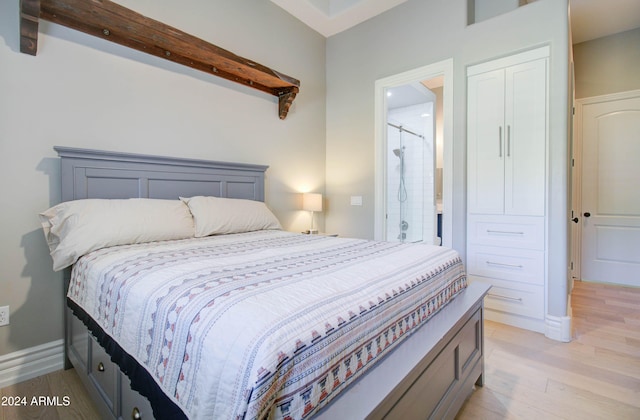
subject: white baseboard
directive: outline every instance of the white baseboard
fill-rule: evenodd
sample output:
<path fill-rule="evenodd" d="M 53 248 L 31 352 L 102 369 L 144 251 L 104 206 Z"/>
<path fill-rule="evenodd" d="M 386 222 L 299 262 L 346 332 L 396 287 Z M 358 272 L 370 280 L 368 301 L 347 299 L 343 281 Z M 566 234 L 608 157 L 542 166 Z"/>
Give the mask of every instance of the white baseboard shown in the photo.
<path fill-rule="evenodd" d="M 545 321 L 545 337 L 558 341 L 565 342 L 570 342 L 572 338 L 571 327 L 571 316 L 562 316 L 560 317 L 547 314 Z"/>
<path fill-rule="evenodd" d="M 485 319 L 501 323 L 519 328 L 541 333 L 545 333 L 546 326 L 543 319 L 537 319 L 489 309 L 485 307 Z"/>
<path fill-rule="evenodd" d="M 61 339 L 1 356 L 0 357 L 0 389 L 8 386 L 59 370 L 64 368 L 64 341 Z"/>

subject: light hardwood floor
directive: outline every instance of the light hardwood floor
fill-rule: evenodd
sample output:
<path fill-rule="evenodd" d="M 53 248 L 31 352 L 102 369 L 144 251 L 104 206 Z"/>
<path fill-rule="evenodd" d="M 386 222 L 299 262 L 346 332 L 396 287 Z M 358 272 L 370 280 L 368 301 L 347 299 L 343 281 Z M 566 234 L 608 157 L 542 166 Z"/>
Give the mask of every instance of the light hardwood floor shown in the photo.
<path fill-rule="evenodd" d="M 11 406 L 0 406 L 0 420 L 29 419 L 63 420 L 72 419 L 101 419 L 94 406 L 78 375 L 72 370 L 58 371 L 23 382 L 0 390 L 0 399 L 6 404 L 11 404 Z M 43 401 L 43 404 L 38 404 L 39 398 L 48 396 L 58 400 Z M 16 398 L 18 398 L 20 405 L 24 400 L 25 404 L 16 406 Z M 36 404 L 32 404 L 32 400 L 35 396 Z"/>
<path fill-rule="evenodd" d="M 572 293 L 573 339 L 569 344 L 546 339 L 543 335 L 486 321 L 485 326 L 485 386 L 475 391 L 456 417 L 460 420 L 497 419 L 604 419 L 609 420 L 640 419 L 640 289 L 576 282 Z"/>
<path fill-rule="evenodd" d="M 475 391 L 457 416 L 457 420 L 502 419 L 531 419 L 542 420 L 565 419 L 604 419 L 609 420 L 640 419 L 640 289 L 576 282 L 572 295 L 573 321 L 573 342 L 561 343 L 546 338 L 540 334 L 488 321 L 485 322 L 485 385 Z M 0 396 L 25 396 L 31 401 L 32 396 L 45 396 L 58 397 L 62 405 L 64 395 L 69 397 L 70 405 L 54 407 L 50 405 L 14 408 L 0 407 L 0 420 L 23 419 L 97 419 L 98 415 L 74 370 L 56 372 L 0 390 Z"/>

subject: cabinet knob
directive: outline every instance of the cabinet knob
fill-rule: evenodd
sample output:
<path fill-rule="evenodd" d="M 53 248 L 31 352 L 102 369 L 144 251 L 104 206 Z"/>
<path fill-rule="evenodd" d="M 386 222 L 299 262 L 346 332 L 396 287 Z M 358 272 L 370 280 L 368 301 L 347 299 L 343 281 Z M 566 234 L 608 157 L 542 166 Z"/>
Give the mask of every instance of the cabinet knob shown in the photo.
<path fill-rule="evenodd" d="M 99 362 L 97 368 L 98 371 L 100 372 L 104 372 L 105 370 L 104 364 L 101 362 Z"/>
<path fill-rule="evenodd" d="M 587 218 L 591 216 L 591 213 L 589 212 L 586 212 L 583 214 L 585 218 L 586 216 Z"/>
<path fill-rule="evenodd" d="M 134 407 L 132 411 L 131 416 L 132 420 L 138 420 L 142 419 L 141 413 L 137 407 Z"/>

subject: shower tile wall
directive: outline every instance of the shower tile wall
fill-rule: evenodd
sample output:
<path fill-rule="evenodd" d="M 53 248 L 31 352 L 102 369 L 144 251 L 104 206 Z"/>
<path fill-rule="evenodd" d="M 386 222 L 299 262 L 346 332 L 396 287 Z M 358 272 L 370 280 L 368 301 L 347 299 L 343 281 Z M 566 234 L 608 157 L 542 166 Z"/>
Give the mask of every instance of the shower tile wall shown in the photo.
<path fill-rule="evenodd" d="M 405 232 L 405 242 L 417 242 L 433 236 L 434 228 L 430 222 L 425 223 L 425 210 L 428 212 L 433 203 L 433 170 L 427 170 L 434 163 L 433 145 L 433 103 L 427 103 L 400 108 L 396 108 L 388 111 L 388 121 L 393 124 L 422 135 L 424 139 L 388 126 L 388 168 L 387 239 L 391 241 L 400 240 L 402 232 L 401 225 L 403 220 L 409 225 Z M 393 149 L 401 149 L 404 145 L 406 201 L 401 203 L 398 197 L 399 188 L 401 188 L 400 159 L 393 153 Z"/>

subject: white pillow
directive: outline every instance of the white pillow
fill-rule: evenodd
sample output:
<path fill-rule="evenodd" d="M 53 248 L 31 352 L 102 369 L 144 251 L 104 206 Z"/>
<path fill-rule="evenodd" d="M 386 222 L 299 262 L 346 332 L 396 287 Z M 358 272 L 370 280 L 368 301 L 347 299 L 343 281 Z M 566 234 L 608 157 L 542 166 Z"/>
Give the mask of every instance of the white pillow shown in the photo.
<path fill-rule="evenodd" d="M 218 234 L 238 233 L 269 229 L 281 229 L 280 223 L 263 202 L 244 199 L 223 198 L 208 196 L 198 196 L 189 198 L 181 198 L 188 206 L 193 216 L 195 225 L 195 237 L 201 237 Z"/>
<path fill-rule="evenodd" d="M 39 215 L 54 264 L 54 270 L 58 271 L 72 264 L 83 255 L 91 251 L 110 246 L 186 238 L 193 237 L 194 231 L 193 219 L 187 206 L 181 200 L 137 199 L 87 199 L 64 202 L 49 209 Z"/>

